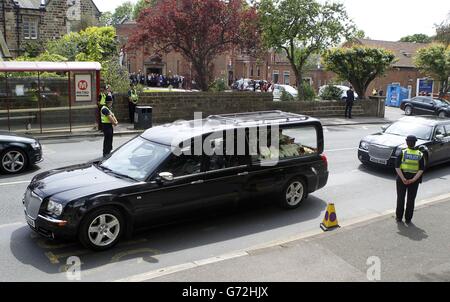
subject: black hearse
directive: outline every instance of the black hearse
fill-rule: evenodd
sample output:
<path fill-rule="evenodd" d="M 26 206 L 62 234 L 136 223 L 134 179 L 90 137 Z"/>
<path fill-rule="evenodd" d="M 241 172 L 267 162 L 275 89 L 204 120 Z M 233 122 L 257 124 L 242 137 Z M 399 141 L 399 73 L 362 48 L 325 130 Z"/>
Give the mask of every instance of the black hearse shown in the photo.
<path fill-rule="evenodd" d="M 32 229 L 48 238 L 78 238 L 83 245 L 95 250 L 104 250 L 110 248 L 125 234 L 130 235 L 133 229 L 167 222 L 199 211 L 245 200 L 263 200 L 272 194 L 282 207 L 289 209 L 297 208 L 308 194 L 325 186 L 328 178 L 327 158 L 322 154 L 324 146 L 322 126 L 319 120 L 306 116 L 278 111 L 261 112 L 219 115 L 188 121 L 182 121 L 155 127 L 126 143 L 101 162 L 63 168 L 39 174 L 31 182 L 24 195 L 25 218 Z"/>

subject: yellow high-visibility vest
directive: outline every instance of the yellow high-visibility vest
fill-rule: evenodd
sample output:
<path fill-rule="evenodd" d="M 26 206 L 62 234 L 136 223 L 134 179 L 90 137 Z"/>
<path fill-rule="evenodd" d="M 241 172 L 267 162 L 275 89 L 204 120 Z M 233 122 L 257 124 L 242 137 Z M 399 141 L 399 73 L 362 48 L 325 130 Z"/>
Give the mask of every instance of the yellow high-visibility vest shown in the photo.
<path fill-rule="evenodd" d="M 415 174 L 419 171 L 420 167 L 419 163 L 423 156 L 423 154 L 418 150 L 414 150 L 409 148 L 402 150 L 402 162 L 400 168 L 403 172 L 411 173 Z"/>
<path fill-rule="evenodd" d="M 110 120 L 108 115 L 104 115 L 103 113 L 103 109 L 105 108 L 109 110 L 110 114 L 113 115 L 113 113 L 110 108 L 106 107 L 108 106 L 103 106 L 101 109 L 101 122 L 105 124 L 111 124 L 112 122 Z"/>
<path fill-rule="evenodd" d="M 101 99 L 100 98 L 100 103 L 98 103 L 102 106 L 105 106 L 106 104 L 106 94 L 102 93 L 100 93 Z"/>

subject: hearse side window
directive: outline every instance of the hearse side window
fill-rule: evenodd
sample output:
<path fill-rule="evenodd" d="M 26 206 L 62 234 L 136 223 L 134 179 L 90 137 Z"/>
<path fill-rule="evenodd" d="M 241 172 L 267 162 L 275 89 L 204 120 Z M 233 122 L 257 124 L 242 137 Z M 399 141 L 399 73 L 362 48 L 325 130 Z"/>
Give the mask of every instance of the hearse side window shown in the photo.
<path fill-rule="evenodd" d="M 435 135 L 435 139 L 436 137 L 436 136 L 440 135 L 444 135 L 444 136 L 446 135 L 445 130 L 443 125 L 439 126 L 436 128 Z"/>
<path fill-rule="evenodd" d="M 313 126 L 299 126 L 297 127 L 292 127 L 281 129 L 279 129 L 278 142 L 278 149 L 273 143 L 268 143 L 268 146 L 259 146 L 258 160 L 262 161 L 267 160 L 273 160 L 279 158 L 280 160 L 307 157 L 318 153 L 317 129 Z M 269 138 L 267 142 L 271 142 Z"/>
<path fill-rule="evenodd" d="M 183 153 L 180 155 L 172 155 L 171 157 L 161 170 L 161 172 L 168 172 L 172 173 L 174 177 L 178 177 L 185 176 L 193 174 L 200 173 L 201 171 L 202 156 L 198 155 L 192 155 L 188 149 L 183 149 Z"/>
<path fill-rule="evenodd" d="M 448 125 L 444 125 L 444 127 L 446 131 L 446 132 L 445 136 L 450 138 L 450 124 L 446 124 Z"/>
<path fill-rule="evenodd" d="M 236 145 L 236 139 L 231 149 L 227 151 L 223 136 L 219 138 L 210 138 L 205 140 L 205 146 L 209 146 L 210 149 L 206 155 L 206 166 L 207 170 L 212 171 L 230 168 L 242 166 L 247 164 L 246 156 L 243 154 L 238 156 Z"/>

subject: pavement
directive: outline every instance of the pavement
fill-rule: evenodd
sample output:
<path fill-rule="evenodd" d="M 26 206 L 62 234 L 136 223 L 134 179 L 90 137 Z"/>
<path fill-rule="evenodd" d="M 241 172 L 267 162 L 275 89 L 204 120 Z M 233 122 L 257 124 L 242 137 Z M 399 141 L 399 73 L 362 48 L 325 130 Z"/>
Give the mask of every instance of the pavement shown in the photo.
<path fill-rule="evenodd" d="M 386 124 L 395 121 L 404 116 L 403 112 L 398 108 L 386 107 L 386 113 L 384 118 L 374 117 L 360 117 L 356 116 L 350 119 L 339 117 L 334 117 L 320 118 L 322 125 L 326 127 L 337 126 L 348 126 L 364 124 Z M 33 136 L 41 140 L 74 138 L 95 137 L 103 136 L 103 133 L 91 127 L 82 127 L 71 130 L 73 132 L 48 132 L 41 134 L 33 134 Z M 125 123 L 120 123 L 115 129 L 115 136 L 133 135 L 137 135 L 143 132 L 145 130 L 135 130 L 133 124 Z"/>
<path fill-rule="evenodd" d="M 349 281 L 363 282 L 372 281 L 391 282 L 450 281 L 450 242 L 448 238 L 450 227 L 447 221 L 450 210 L 450 194 L 444 197 L 422 202 L 416 209 L 412 224 L 397 223 L 392 213 L 367 221 L 358 223 L 349 223 L 345 226 L 334 231 L 312 235 L 296 240 L 277 243 L 264 247 L 245 250 L 214 258 L 180 265 L 124 279 L 119 281 L 196 282 L 271 282 L 330 281 L 334 282 Z"/>

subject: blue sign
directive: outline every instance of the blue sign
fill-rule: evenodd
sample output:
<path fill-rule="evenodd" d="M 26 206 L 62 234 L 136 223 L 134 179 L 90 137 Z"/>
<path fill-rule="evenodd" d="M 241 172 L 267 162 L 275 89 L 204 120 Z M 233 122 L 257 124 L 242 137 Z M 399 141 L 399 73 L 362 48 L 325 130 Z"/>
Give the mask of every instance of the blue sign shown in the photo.
<path fill-rule="evenodd" d="M 433 91 L 433 89 L 434 81 L 430 79 L 419 79 L 418 81 L 418 85 L 417 94 L 420 95 L 432 95 Z"/>

